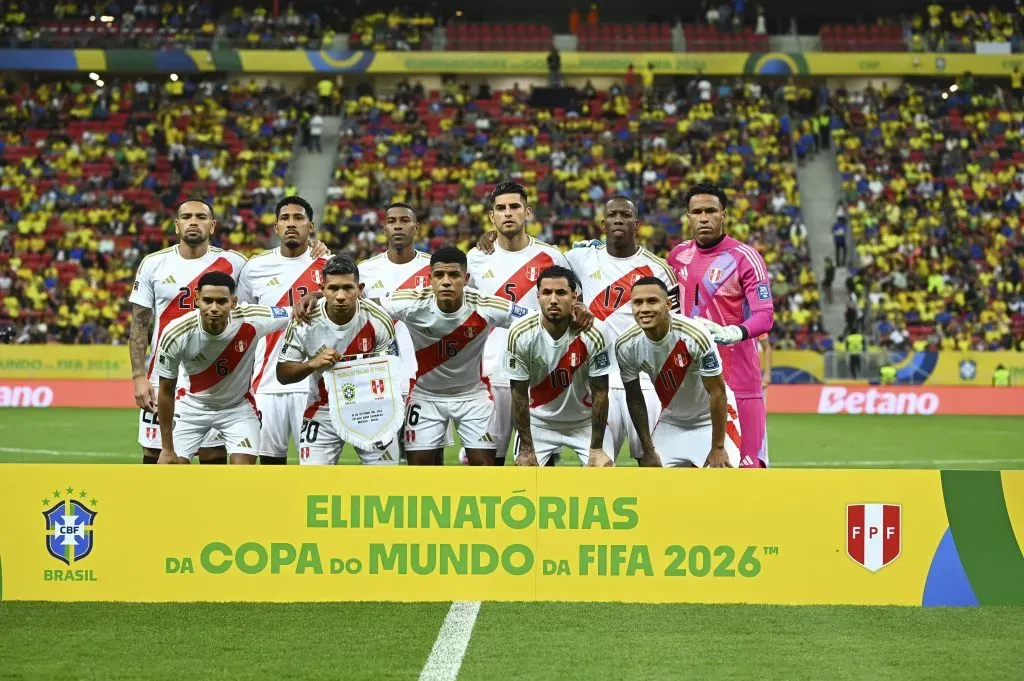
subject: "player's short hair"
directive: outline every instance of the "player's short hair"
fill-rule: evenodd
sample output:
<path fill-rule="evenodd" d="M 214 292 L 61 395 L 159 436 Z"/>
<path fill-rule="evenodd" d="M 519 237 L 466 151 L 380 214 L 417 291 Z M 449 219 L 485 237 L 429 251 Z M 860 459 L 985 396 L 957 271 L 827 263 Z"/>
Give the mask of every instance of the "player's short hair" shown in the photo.
<path fill-rule="evenodd" d="M 391 202 L 386 206 L 385 211 L 386 212 L 393 208 L 402 208 L 407 209 L 412 212 L 414 217 L 416 216 L 416 211 L 410 203 L 404 202 L 399 201 L 397 202 Z"/>
<path fill-rule="evenodd" d="M 565 278 L 573 292 L 580 290 L 580 283 L 578 278 L 573 271 L 563 266 L 553 265 L 543 270 L 537 278 L 536 286 L 539 289 L 544 279 L 550 279 Z"/>
<path fill-rule="evenodd" d="M 457 264 L 464 270 L 468 269 L 467 255 L 458 248 L 454 246 L 443 246 L 436 251 L 431 255 L 430 262 L 431 269 L 436 264 Z"/>
<path fill-rule="evenodd" d="M 236 288 L 236 284 L 234 279 L 231 275 L 224 272 L 216 271 L 204 273 L 199 279 L 196 291 L 200 292 L 204 286 L 221 286 L 226 287 L 231 295 L 234 295 Z"/>
<path fill-rule="evenodd" d="M 664 281 L 657 277 L 653 276 L 644 276 L 636 281 L 633 285 L 633 289 L 638 286 L 651 285 L 657 286 L 664 291 L 667 296 L 668 294 L 668 288 Z"/>
<path fill-rule="evenodd" d="M 520 184 L 510 180 L 498 182 L 488 196 L 488 207 L 492 210 L 498 196 L 509 194 L 517 194 L 522 198 L 524 206 L 528 204 L 528 199 L 527 190 Z"/>
<path fill-rule="evenodd" d="M 690 188 L 685 197 L 685 204 L 688 210 L 690 201 L 694 196 L 701 195 L 712 195 L 717 197 L 721 204 L 723 211 L 727 206 L 727 196 L 724 190 L 719 185 L 709 182 L 701 182 Z"/>
<path fill-rule="evenodd" d="M 324 280 L 331 275 L 353 275 L 356 282 L 359 283 L 359 269 L 352 257 L 346 254 L 339 254 L 333 256 L 324 264 L 322 272 Z"/>
<path fill-rule="evenodd" d="M 209 211 L 211 217 L 212 219 L 214 213 L 212 205 L 207 201 L 203 199 L 195 198 L 188 198 L 179 203 L 175 214 L 176 218 L 181 209 L 184 204 L 192 202 L 199 203 L 203 204 Z"/>
<path fill-rule="evenodd" d="M 313 221 L 313 211 L 312 207 L 308 201 L 299 196 L 295 195 L 282 198 L 277 204 L 275 210 L 275 218 L 279 218 L 282 209 L 289 205 L 297 205 L 303 208 L 308 220 L 311 222 Z"/>
<path fill-rule="evenodd" d="M 634 213 L 634 217 L 639 217 L 639 210 L 637 202 L 632 197 L 622 194 L 617 194 L 608 199 L 605 203 L 605 207 L 613 201 L 624 201 L 629 203 L 633 207 Z"/>

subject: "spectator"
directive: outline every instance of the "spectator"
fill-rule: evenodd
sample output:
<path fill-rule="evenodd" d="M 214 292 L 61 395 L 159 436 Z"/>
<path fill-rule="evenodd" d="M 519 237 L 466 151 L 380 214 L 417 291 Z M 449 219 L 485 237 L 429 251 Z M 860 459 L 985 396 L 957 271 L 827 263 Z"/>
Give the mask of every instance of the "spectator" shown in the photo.
<path fill-rule="evenodd" d="M 835 260 L 838 265 L 844 266 L 848 263 L 847 238 L 848 225 L 846 217 L 838 217 L 832 229 L 833 240 L 835 251 Z"/>
<path fill-rule="evenodd" d="M 757 35 L 767 35 L 766 24 L 766 17 L 764 7 L 758 3 L 756 16 L 755 33 Z"/>
<path fill-rule="evenodd" d="M 587 15 L 586 20 L 588 25 L 591 29 L 595 28 L 599 22 L 599 15 L 598 8 L 596 4 L 591 4 Z"/>
<path fill-rule="evenodd" d="M 581 15 L 577 8 L 573 7 L 569 15 L 568 22 L 569 34 L 576 35 L 579 31 L 580 25 L 582 20 Z"/>
<path fill-rule="evenodd" d="M 560 54 L 557 48 L 553 47 L 547 57 L 547 65 L 549 73 L 549 84 L 553 87 L 560 87 L 562 78 L 561 73 L 561 59 Z"/>
<path fill-rule="evenodd" d="M 823 291 L 825 295 L 826 301 L 829 305 L 833 304 L 833 290 L 836 273 L 836 267 L 831 257 L 826 256 L 825 261 L 824 277 L 822 284 Z"/>
<path fill-rule="evenodd" d="M 318 112 L 313 114 L 309 121 L 310 139 L 310 150 L 322 154 L 321 139 L 324 129 L 324 119 Z"/>

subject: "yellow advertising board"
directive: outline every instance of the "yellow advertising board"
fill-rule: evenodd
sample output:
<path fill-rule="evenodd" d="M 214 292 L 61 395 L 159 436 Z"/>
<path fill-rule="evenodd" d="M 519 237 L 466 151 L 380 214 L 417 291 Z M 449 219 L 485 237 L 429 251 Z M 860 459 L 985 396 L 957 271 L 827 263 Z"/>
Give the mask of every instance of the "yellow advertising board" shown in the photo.
<path fill-rule="evenodd" d="M 534 600 L 736 603 L 949 605 L 1024 601 L 1024 563 L 1019 540 L 1024 514 L 1024 472 L 854 471 L 701 471 L 634 469 L 584 469 L 153 467 L 10 465 L 0 478 L 0 582 L 3 599 L 15 600 L 102 601 L 363 601 Z"/>
<path fill-rule="evenodd" d="M 910 352 L 894 365 L 897 370 L 897 379 L 898 383 L 937 385 L 966 386 L 991 386 L 994 372 L 1001 365 L 1010 372 L 1011 384 L 1017 386 L 1024 386 L 1024 353 L 1011 351 L 973 352 L 925 352 Z"/>
<path fill-rule="evenodd" d="M 57 344 L 25 345 L 5 345 L 0 356 L 0 378 L 53 379 L 131 379 L 130 359 L 127 346 L 95 345 L 73 345 Z"/>

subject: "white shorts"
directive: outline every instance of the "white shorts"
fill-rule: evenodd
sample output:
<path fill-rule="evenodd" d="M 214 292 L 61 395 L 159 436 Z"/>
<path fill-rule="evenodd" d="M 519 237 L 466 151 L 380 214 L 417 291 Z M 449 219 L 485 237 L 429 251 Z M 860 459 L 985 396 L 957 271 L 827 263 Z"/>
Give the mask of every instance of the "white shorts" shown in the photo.
<path fill-rule="evenodd" d="M 482 398 L 436 401 L 431 401 L 412 395 L 407 409 L 404 431 L 404 446 L 407 451 L 418 451 L 448 447 L 455 444 L 448 424 L 452 421 L 466 449 L 496 449 L 496 439 L 491 430 L 494 407 L 492 400 Z"/>
<path fill-rule="evenodd" d="M 614 461 L 622 448 L 623 443 L 628 441 L 629 455 L 633 458 L 639 459 L 642 455 L 642 450 L 638 434 L 633 426 L 628 410 L 624 388 L 609 387 L 609 404 L 608 427 L 612 435 L 614 452 L 607 452 Z M 653 386 L 642 388 L 647 410 L 649 430 L 653 432 L 661 412 L 661 403 Z"/>
<path fill-rule="evenodd" d="M 290 440 L 294 441 L 298 449 L 303 413 L 308 403 L 308 392 L 295 393 L 263 394 L 257 393 L 255 397 L 257 408 L 260 413 L 262 424 L 259 455 L 268 457 L 281 458 L 287 457 Z"/>
<path fill-rule="evenodd" d="M 234 406 L 214 412 L 195 409 L 180 402 L 176 402 L 173 429 L 173 439 L 176 456 L 192 459 L 210 434 L 215 432 L 219 446 L 225 446 L 228 454 L 244 454 L 256 456 L 260 441 L 260 421 L 255 408 L 250 402 L 243 400 Z"/>
<path fill-rule="evenodd" d="M 300 465 L 336 465 L 345 443 L 333 428 L 333 423 L 328 409 L 320 409 L 312 419 L 303 418 L 299 446 L 299 457 Z M 398 465 L 400 457 L 399 443 L 397 436 L 381 449 L 365 450 L 354 448 L 363 464 L 372 465 Z"/>
<path fill-rule="evenodd" d="M 494 411 L 491 423 L 490 431 L 495 440 L 497 456 L 505 456 L 508 452 L 510 441 L 512 437 L 511 390 L 509 385 L 492 385 L 491 390 Z"/>
<path fill-rule="evenodd" d="M 578 456 L 581 466 L 587 466 L 589 461 L 589 453 L 592 436 L 592 427 L 590 421 L 582 425 L 574 424 L 564 424 L 564 427 L 552 427 L 552 424 L 545 424 L 536 420 L 531 420 L 531 432 L 536 456 L 539 466 L 546 466 L 554 455 L 562 453 L 563 446 L 568 448 Z M 612 453 L 613 440 L 610 429 L 606 428 L 604 437 L 603 446 L 605 453 L 614 461 Z M 518 432 L 514 439 L 514 455 L 518 458 L 519 442 Z"/>
<path fill-rule="evenodd" d="M 694 466 L 700 468 L 704 467 L 711 447 L 712 426 L 708 425 L 689 429 L 665 422 L 659 422 L 652 435 L 655 448 L 660 456 L 663 467 L 673 467 Z M 727 432 L 725 440 L 725 449 L 731 466 L 738 469 L 740 458 L 740 436 L 738 419 L 729 416 L 727 424 Z"/>
<path fill-rule="evenodd" d="M 162 443 L 157 413 L 140 409 L 139 421 L 138 442 L 144 448 L 154 449 L 158 451 L 162 449 Z M 201 448 L 212 448 L 224 446 L 225 441 L 217 431 L 210 431 L 201 444 Z"/>

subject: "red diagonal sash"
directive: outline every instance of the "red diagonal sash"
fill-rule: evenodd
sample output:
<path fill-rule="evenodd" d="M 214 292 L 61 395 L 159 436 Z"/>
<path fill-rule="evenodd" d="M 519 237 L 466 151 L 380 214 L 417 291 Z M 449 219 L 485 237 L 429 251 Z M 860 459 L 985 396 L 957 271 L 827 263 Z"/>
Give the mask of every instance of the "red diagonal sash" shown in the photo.
<path fill-rule="evenodd" d="M 345 356 L 370 353 L 376 344 L 376 333 L 371 321 L 367 321 L 359 331 L 342 354 Z"/>
<path fill-rule="evenodd" d="M 398 288 L 398 290 L 423 288 L 428 286 L 430 282 L 430 265 L 426 265 L 411 276 L 402 284 Z"/>
<path fill-rule="evenodd" d="M 217 271 L 231 275 L 233 270 L 231 263 L 227 258 L 219 257 L 210 265 L 196 276 L 192 281 L 187 284 L 187 288 L 192 291 L 193 307 L 185 308 L 179 305 L 177 296 L 163 311 L 157 321 L 157 337 L 156 342 L 158 346 L 163 333 L 169 323 L 195 309 L 194 299 L 199 280 L 207 273 Z M 157 353 L 157 347 L 153 347 L 148 374 L 151 377 Z"/>
<path fill-rule="evenodd" d="M 588 350 L 581 337 L 577 337 L 569 346 L 566 352 L 559 361 L 555 369 L 537 385 L 530 387 L 531 404 L 530 408 L 540 407 L 553 401 L 571 385 L 576 371 L 586 363 L 588 356 Z M 569 377 L 568 385 L 562 386 L 557 379 L 557 375 L 560 369 L 567 370 Z"/>
<path fill-rule="evenodd" d="M 204 370 L 190 376 L 190 392 L 194 394 L 210 389 L 236 369 L 250 347 L 256 336 L 256 330 L 254 326 L 248 323 L 243 323 L 237 332 L 217 358 Z M 220 364 L 221 372 L 217 371 Z"/>
<path fill-rule="evenodd" d="M 683 382 L 692 359 L 685 343 L 680 339 L 673 348 L 660 371 L 657 375 L 654 382 L 655 389 L 663 408 L 667 408 Z"/>
<path fill-rule="evenodd" d="M 472 342 L 483 335 L 488 327 L 487 321 L 476 311 L 461 325 L 438 341 L 416 351 L 416 357 L 418 366 L 416 375 L 417 379 L 435 369 L 454 357 Z M 453 351 L 450 357 L 448 351 Z"/>
<path fill-rule="evenodd" d="M 322 270 L 324 262 L 318 258 L 308 266 L 295 280 L 289 288 L 283 294 L 276 304 L 279 308 L 290 305 L 290 296 L 297 302 L 302 297 L 299 292 L 300 288 L 305 289 L 306 293 L 318 290 L 320 285 L 316 277 Z M 264 375 L 271 357 L 276 349 L 284 331 L 276 331 L 267 335 L 263 360 L 258 373 L 251 384 L 253 391 L 257 390 Z"/>
<path fill-rule="evenodd" d="M 514 303 L 521 299 L 535 286 L 540 273 L 544 270 L 553 265 L 553 260 L 549 254 L 542 252 L 532 258 L 518 270 L 493 295 L 504 298 Z M 513 289 L 510 294 L 509 288 Z"/>
<path fill-rule="evenodd" d="M 597 295 L 589 306 L 591 313 L 600 320 L 605 320 L 624 304 L 629 302 L 631 289 L 634 283 L 642 277 L 653 276 L 653 272 L 650 266 L 645 265 L 633 269 L 618 279 Z"/>

